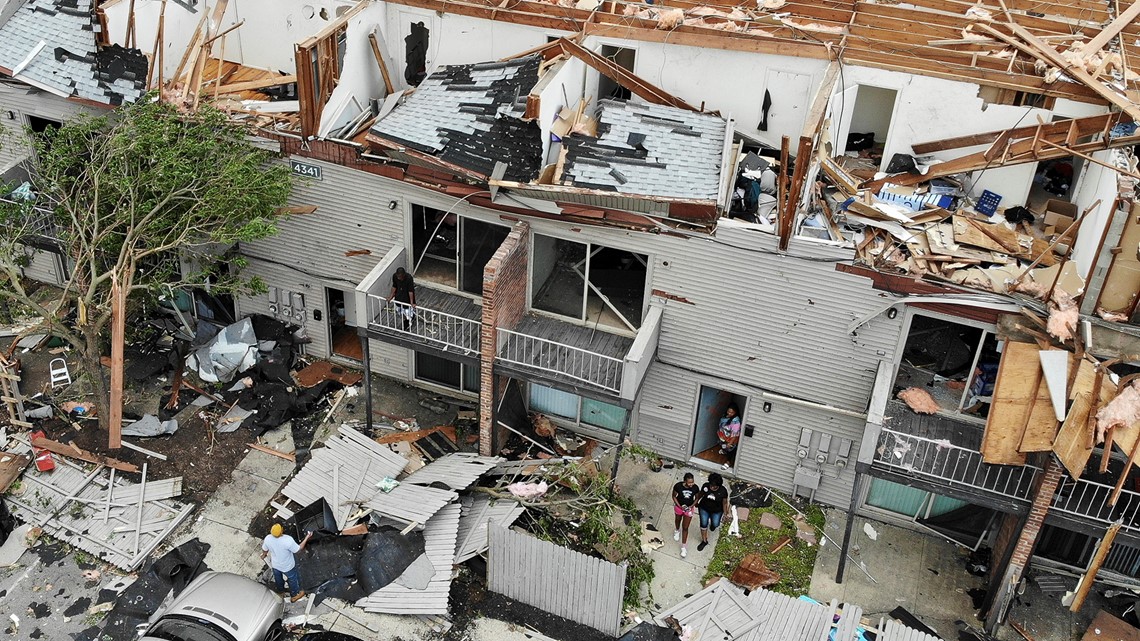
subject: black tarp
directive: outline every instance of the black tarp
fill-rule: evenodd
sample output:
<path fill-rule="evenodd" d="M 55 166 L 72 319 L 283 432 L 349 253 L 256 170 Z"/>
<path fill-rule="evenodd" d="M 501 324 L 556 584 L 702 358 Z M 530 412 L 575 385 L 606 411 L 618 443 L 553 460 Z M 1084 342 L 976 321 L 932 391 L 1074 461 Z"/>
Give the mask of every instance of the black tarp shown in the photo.
<path fill-rule="evenodd" d="M 352 601 L 365 597 L 395 580 L 416 559 L 424 553 L 424 541 L 421 532 L 411 532 L 405 535 L 394 528 L 385 526 L 365 535 L 342 536 L 326 531 L 316 533 L 304 552 L 295 556 L 304 591 L 317 595 L 318 602 L 326 596 Z M 297 527 L 295 523 L 285 523 L 288 532 Z"/>
<path fill-rule="evenodd" d="M 194 538 L 150 563 L 139 575 L 138 579 L 117 596 L 112 591 L 104 591 L 100 594 L 99 603 L 115 600 L 115 605 L 106 618 L 102 633 L 104 638 L 117 639 L 133 639 L 137 637 L 136 627 L 146 622 L 157 610 L 172 589 L 176 596 L 196 577 L 209 569 L 203 561 L 210 546 Z"/>
<path fill-rule="evenodd" d="M 629 631 L 618 639 L 618 641 L 675 641 L 678 637 L 672 628 L 656 626 L 648 622 L 642 622 Z"/>

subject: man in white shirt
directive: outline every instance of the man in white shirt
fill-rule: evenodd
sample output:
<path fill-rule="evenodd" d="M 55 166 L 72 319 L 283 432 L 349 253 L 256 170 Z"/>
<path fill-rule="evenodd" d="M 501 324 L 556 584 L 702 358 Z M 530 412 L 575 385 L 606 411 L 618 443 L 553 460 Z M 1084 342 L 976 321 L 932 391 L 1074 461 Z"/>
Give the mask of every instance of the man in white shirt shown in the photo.
<path fill-rule="evenodd" d="M 286 579 L 291 597 L 291 601 L 295 602 L 305 596 L 305 592 L 301 589 L 299 572 L 296 566 L 294 554 L 304 549 L 311 537 L 313 532 L 308 533 L 299 545 L 291 536 L 284 534 L 284 527 L 280 524 L 274 524 L 271 528 L 270 534 L 263 539 L 261 559 L 268 557 L 278 592 L 284 592 Z"/>

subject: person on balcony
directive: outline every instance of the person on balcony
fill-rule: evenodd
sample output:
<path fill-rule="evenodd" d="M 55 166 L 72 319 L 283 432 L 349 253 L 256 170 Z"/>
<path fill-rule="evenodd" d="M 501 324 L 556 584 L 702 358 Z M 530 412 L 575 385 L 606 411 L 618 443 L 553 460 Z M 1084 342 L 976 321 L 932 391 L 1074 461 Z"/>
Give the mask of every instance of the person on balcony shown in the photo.
<path fill-rule="evenodd" d="M 735 404 L 730 404 L 727 408 L 724 415 L 719 421 L 717 436 L 720 444 L 719 453 L 727 458 L 727 462 L 722 467 L 727 470 L 732 467 L 741 432 L 741 421 L 738 408 Z"/>
<path fill-rule="evenodd" d="M 390 303 L 394 299 L 396 300 L 398 313 L 401 317 L 404 331 L 408 331 L 415 316 L 416 302 L 414 278 L 402 267 L 398 267 L 392 278 L 391 292 L 386 301 Z"/>

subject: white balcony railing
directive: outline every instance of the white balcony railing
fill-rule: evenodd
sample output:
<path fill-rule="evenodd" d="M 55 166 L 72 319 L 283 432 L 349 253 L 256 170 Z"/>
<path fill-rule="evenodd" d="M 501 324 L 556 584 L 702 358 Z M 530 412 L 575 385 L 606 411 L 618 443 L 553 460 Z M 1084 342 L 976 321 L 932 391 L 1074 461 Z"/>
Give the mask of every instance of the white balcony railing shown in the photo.
<path fill-rule="evenodd" d="M 622 385 L 623 360 L 541 338 L 498 328 L 498 358 L 505 362 L 545 372 L 552 375 L 564 377 L 600 388 L 611 393 L 620 394 Z"/>
<path fill-rule="evenodd" d="M 1016 466 L 993 465 L 985 463 L 980 452 L 951 444 L 945 440 L 936 440 L 907 434 L 884 428 L 880 432 L 872 464 L 877 466 L 889 468 L 907 475 L 930 477 L 952 485 L 973 488 L 1013 498 L 1027 500 L 1032 489 L 1033 482 L 1040 469 L 1032 465 Z"/>
<path fill-rule="evenodd" d="M 1085 479 L 1074 480 L 1066 474 L 1053 499 L 1052 510 L 1098 521 L 1106 526 L 1122 519 L 1122 528 L 1140 534 L 1140 493 L 1123 489 L 1115 506 L 1109 506 L 1108 501 L 1113 491 L 1112 486 Z"/>
<path fill-rule="evenodd" d="M 421 340 L 425 343 L 439 349 L 470 355 L 479 353 L 481 324 L 479 320 L 473 320 L 419 306 L 414 309 L 409 305 L 395 301 L 388 302 L 383 296 L 371 294 L 368 297 L 368 315 L 370 328 L 390 331 Z"/>

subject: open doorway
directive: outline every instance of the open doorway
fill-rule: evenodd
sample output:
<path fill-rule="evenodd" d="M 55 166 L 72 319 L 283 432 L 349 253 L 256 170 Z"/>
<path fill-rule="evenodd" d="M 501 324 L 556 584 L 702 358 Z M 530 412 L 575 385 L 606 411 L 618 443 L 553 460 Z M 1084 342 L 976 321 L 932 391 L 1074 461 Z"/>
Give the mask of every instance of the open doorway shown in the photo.
<path fill-rule="evenodd" d="M 1034 212 L 1043 212 L 1048 200 L 1054 199 L 1070 202 L 1075 192 L 1075 181 L 1080 171 L 1083 160 L 1079 157 L 1069 156 L 1062 158 L 1042 161 L 1038 163 L 1027 200 L 1027 207 Z"/>
<path fill-rule="evenodd" d="M 350 293 L 334 288 L 326 288 L 326 302 L 328 313 L 327 318 L 330 340 L 330 354 L 358 361 L 363 361 L 363 355 L 362 346 L 356 332 L 355 323 L 355 299 Z"/>
<path fill-rule="evenodd" d="M 427 76 L 427 58 L 430 34 L 430 30 L 423 21 L 410 23 L 410 32 L 405 38 L 405 62 L 404 77 L 406 82 L 413 87 L 418 86 Z"/>
<path fill-rule="evenodd" d="M 635 49 L 606 45 L 601 46 L 601 55 L 626 70 L 632 73 L 635 65 L 636 53 Z M 632 95 L 630 91 L 605 75 L 599 75 L 598 95 L 600 99 L 610 99 L 629 100 Z"/>
<path fill-rule="evenodd" d="M 700 389 L 697 413 L 695 420 L 692 455 L 697 458 L 730 468 L 734 466 L 739 444 L 734 451 L 722 452 L 718 435 L 722 419 L 729 419 L 730 412 L 738 420 L 740 428 L 737 432 L 737 437 L 742 436 L 743 422 L 748 401 L 747 397 L 728 391 L 702 385 Z"/>
<path fill-rule="evenodd" d="M 864 85 L 859 85 L 857 91 L 845 148 L 848 153 L 857 153 L 861 158 L 865 158 L 883 171 L 883 153 L 889 132 L 897 95 L 897 90 Z"/>
<path fill-rule="evenodd" d="M 896 392 L 909 387 L 924 387 L 939 405 L 942 412 L 961 418 L 987 418 L 1003 345 L 990 330 L 937 317 L 915 314 L 910 321 L 906 341 L 897 373 L 894 388 Z"/>
<path fill-rule="evenodd" d="M 564 316 L 602 328 L 619 331 L 636 332 L 642 321 L 645 306 L 648 269 L 648 255 L 536 234 L 533 239 L 531 267 L 532 289 L 532 308 Z"/>

